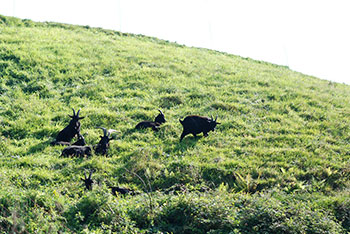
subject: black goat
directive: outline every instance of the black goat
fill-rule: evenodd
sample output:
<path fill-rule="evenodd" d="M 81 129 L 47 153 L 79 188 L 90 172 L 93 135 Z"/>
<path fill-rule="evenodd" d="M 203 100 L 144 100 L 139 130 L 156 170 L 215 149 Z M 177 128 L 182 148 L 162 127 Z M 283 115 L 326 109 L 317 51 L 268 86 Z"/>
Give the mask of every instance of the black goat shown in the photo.
<path fill-rule="evenodd" d="M 138 123 L 135 127 L 135 129 L 140 129 L 151 128 L 155 131 L 158 131 L 161 124 L 166 122 L 163 112 L 160 110 L 157 111 L 161 112 L 156 116 L 155 121 L 143 121 Z"/>
<path fill-rule="evenodd" d="M 71 145 L 85 146 L 86 144 L 85 140 L 83 136 L 83 134 L 82 136 L 79 132 L 78 136 L 78 140 Z"/>
<path fill-rule="evenodd" d="M 52 145 L 64 145 L 68 146 L 72 145 L 85 146 L 86 144 L 86 142 L 83 136 L 82 136 L 79 132 L 77 141 L 71 144 L 70 142 L 60 141 L 56 142 L 58 141 L 51 142 Z"/>
<path fill-rule="evenodd" d="M 85 176 L 84 180 L 83 178 L 80 179 L 84 182 L 85 186 L 85 189 L 90 190 L 92 190 L 92 185 L 94 182 L 91 178 L 92 174 L 92 170 L 90 170 L 89 177 L 86 177 L 86 172 L 84 172 L 84 178 Z"/>
<path fill-rule="evenodd" d="M 71 145 L 73 146 L 69 146 L 63 149 L 61 156 L 75 156 L 79 157 L 90 156 L 92 155 L 92 150 L 90 146 L 85 146 Z"/>
<path fill-rule="evenodd" d="M 70 142 L 76 135 L 80 134 L 80 124 L 79 120 L 85 118 L 83 117 L 79 117 L 80 108 L 77 113 L 76 115 L 74 108 L 71 109 L 73 109 L 73 113 L 72 117 L 70 114 L 69 116 L 71 119 L 68 125 L 64 129 L 59 132 L 57 136 L 55 141 L 51 142 L 51 145 L 56 145 L 60 143 L 58 142 Z"/>
<path fill-rule="evenodd" d="M 107 130 L 106 128 L 100 127 L 103 131 L 104 136 L 100 136 L 101 139 L 100 140 L 98 144 L 94 147 L 96 155 L 97 154 L 106 155 L 108 154 L 109 142 L 109 141 L 113 139 L 111 136 L 111 138 L 109 137 L 111 133 L 117 131 L 112 129 Z"/>
<path fill-rule="evenodd" d="M 125 188 L 110 186 L 109 187 L 113 195 L 116 196 L 117 196 L 117 192 L 118 193 L 122 195 L 128 194 L 133 195 L 139 194 L 133 190 Z M 93 172 L 91 169 L 88 177 L 86 176 L 86 172 L 84 172 L 84 178 L 81 178 L 85 185 L 85 189 L 90 191 L 92 190 L 92 186 L 94 182 L 91 177 Z"/>
<path fill-rule="evenodd" d="M 189 115 L 191 116 L 187 116 L 184 120 L 179 120 L 183 127 L 183 131 L 180 138 L 180 143 L 184 137 L 189 134 L 193 134 L 195 138 L 197 133 L 198 134 L 202 132 L 205 137 L 208 136 L 208 132 L 210 131 L 214 131 L 215 128 L 217 124 L 221 124 L 217 122 L 216 123 L 217 117 L 216 117 L 215 121 L 211 116 L 211 118 L 195 115 Z"/>
<path fill-rule="evenodd" d="M 131 189 L 123 188 L 119 187 L 109 186 L 109 188 L 110 188 L 113 195 L 116 196 L 117 196 L 117 192 L 118 193 L 122 195 L 128 194 L 133 195 L 139 194 L 138 193 Z"/>

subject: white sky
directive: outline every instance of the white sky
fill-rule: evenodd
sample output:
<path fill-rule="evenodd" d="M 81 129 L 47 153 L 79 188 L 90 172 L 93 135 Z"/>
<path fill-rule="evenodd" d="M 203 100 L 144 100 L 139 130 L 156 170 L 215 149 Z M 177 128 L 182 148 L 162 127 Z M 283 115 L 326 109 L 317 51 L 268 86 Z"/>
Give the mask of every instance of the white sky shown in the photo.
<path fill-rule="evenodd" d="M 346 0 L 175 0 L 81 0 L 0 0 L 0 14 L 39 21 L 50 21 L 99 27 L 121 31 L 152 36 L 190 46 L 209 48 L 251 58 L 288 66 L 294 70 L 324 79 L 350 84 L 350 12 L 350 1 Z"/>

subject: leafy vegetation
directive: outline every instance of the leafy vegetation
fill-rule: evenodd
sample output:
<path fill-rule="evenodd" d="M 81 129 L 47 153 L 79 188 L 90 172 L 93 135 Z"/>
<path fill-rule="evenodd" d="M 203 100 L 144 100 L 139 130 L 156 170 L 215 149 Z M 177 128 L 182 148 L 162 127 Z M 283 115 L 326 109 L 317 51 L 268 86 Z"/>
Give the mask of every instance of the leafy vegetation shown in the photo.
<path fill-rule="evenodd" d="M 16 232 L 105 233 L 111 232 L 124 233 L 345 233 L 350 231 L 349 191 L 350 187 L 350 137 L 348 126 L 350 115 L 350 86 L 326 81 L 298 73 L 284 67 L 205 49 L 191 48 L 145 36 L 128 34 L 108 30 L 55 23 L 41 23 L 0 16 L 0 182 L 0 233 Z M 108 157 L 94 155 L 89 158 L 69 158 L 59 157 L 64 146 L 50 146 L 50 142 L 68 122 L 71 108 L 81 108 L 82 133 L 89 144 L 96 144 L 102 132 L 99 126 L 118 130 L 116 139 L 112 140 Z M 180 144 L 179 139 L 182 129 L 178 120 L 189 114 L 216 116 L 221 124 L 207 137 L 188 135 Z M 141 120 L 152 120 L 161 108 L 167 120 L 158 133 L 148 130 L 134 131 L 134 126 Z M 108 187 L 118 185 L 138 190 L 140 195 L 113 197 Z M 86 170 L 94 170 L 94 182 L 93 191 L 85 191 L 81 178 Z"/>

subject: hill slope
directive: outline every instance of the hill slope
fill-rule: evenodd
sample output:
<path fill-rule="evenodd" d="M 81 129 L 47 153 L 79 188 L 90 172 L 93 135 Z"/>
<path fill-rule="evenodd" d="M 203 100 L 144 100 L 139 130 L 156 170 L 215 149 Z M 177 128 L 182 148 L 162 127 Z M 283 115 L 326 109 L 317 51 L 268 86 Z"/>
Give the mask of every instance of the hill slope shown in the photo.
<path fill-rule="evenodd" d="M 74 232 L 111 230 L 124 233 L 153 232 L 196 233 L 213 232 L 243 232 L 298 233 L 341 232 L 350 230 L 349 188 L 350 170 L 350 153 L 348 124 L 350 116 L 350 87 L 307 76 L 276 65 L 209 50 L 187 47 L 153 38 L 100 29 L 53 23 L 41 23 L 0 16 L 0 138 L 0 181 L 0 231 Z M 87 117 L 81 121 L 81 130 L 89 144 L 96 144 L 102 132 L 99 126 L 118 130 L 116 140 L 112 140 L 108 157 L 94 155 L 90 158 L 60 158 L 63 147 L 48 145 L 61 129 L 67 125 L 72 108 L 81 109 L 81 115 Z M 180 144 L 179 139 L 182 129 L 178 120 L 190 114 L 218 116 L 219 126 L 205 138 L 200 135 L 195 138 L 189 135 Z M 156 117 L 157 109 L 163 110 L 167 122 L 159 132 L 132 130 L 139 121 Z M 116 185 L 132 188 L 140 192 L 138 196 L 113 197 L 107 187 Z M 87 170 L 93 170 L 94 190 L 86 192 L 80 179 Z"/>

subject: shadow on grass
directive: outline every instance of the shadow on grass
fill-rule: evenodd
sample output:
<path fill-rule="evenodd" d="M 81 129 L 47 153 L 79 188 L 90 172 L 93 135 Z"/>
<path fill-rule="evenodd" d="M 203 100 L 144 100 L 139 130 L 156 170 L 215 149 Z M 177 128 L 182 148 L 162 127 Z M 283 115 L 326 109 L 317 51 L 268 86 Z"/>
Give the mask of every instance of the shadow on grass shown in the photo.
<path fill-rule="evenodd" d="M 136 132 L 140 131 L 144 131 L 147 129 L 143 129 L 137 130 L 139 129 L 131 128 L 133 129 L 129 129 L 122 134 L 120 138 L 123 139 L 125 139 L 125 137 L 129 136 Z"/>
<path fill-rule="evenodd" d="M 121 139 L 125 139 L 125 137 L 127 137 L 133 134 L 138 132 L 140 133 L 144 133 L 151 132 L 155 135 L 159 137 L 165 137 L 165 135 L 164 128 L 163 130 L 161 126 L 158 130 L 159 131 L 155 131 L 150 128 L 146 128 L 138 129 L 132 128 L 127 130 L 121 135 Z"/>
<path fill-rule="evenodd" d="M 46 140 L 48 141 L 41 142 L 37 144 L 30 147 L 28 151 L 27 151 L 25 155 L 33 154 L 38 152 L 43 151 L 47 148 L 46 147 L 50 146 L 50 142 L 53 140 Z"/>
<path fill-rule="evenodd" d="M 190 137 L 184 138 L 180 143 L 180 140 L 178 140 L 178 141 L 173 149 L 173 153 L 184 152 L 188 150 L 186 149 L 190 149 L 194 147 L 201 138 L 203 138 L 203 136 L 197 136 L 195 137 Z"/>

